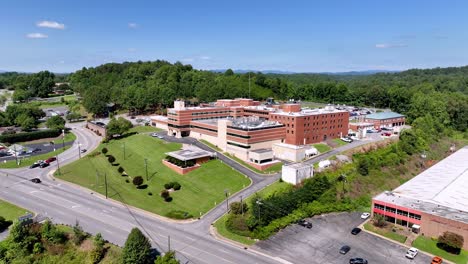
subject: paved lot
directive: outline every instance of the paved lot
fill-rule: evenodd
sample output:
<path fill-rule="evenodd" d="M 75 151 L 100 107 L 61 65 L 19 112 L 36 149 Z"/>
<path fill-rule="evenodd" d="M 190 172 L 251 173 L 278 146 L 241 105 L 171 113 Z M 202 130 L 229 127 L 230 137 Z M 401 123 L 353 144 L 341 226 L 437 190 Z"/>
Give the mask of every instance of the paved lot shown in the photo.
<path fill-rule="evenodd" d="M 360 257 L 367 259 L 369 263 L 376 263 L 380 264 L 391 263 L 430 263 L 431 259 L 429 256 L 419 253 L 414 260 L 405 259 L 406 248 L 363 231 L 355 236 L 350 233 L 351 229 L 357 226 L 363 222 L 360 218 L 360 213 L 340 213 L 314 217 L 310 220 L 313 224 L 313 228 L 309 229 L 296 225 L 292 225 L 272 237 L 268 240 L 257 243 L 255 247 L 261 251 L 281 258 L 294 263 L 349 263 L 349 258 Z M 339 248 L 343 245 L 349 245 L 352 249 L 345 255 L 339 254 Z"/>

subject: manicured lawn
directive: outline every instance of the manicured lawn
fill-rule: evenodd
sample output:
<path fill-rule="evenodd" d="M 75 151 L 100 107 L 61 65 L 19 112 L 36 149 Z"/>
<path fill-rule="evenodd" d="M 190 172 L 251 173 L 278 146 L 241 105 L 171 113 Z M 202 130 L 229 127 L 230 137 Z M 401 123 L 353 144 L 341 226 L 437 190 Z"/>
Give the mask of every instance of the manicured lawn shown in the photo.
<path fill-rule="evenodd" d="M 251 239 L 247 237 L 243 236 L 233 233 L 228 230 L 227 229 L 225 223 L 227 219 L 227 215 L 225 214 L 214 223 L 214 226 L 219 234 L 224 237 L 237 242 L 247 245 L 251 245 L 255 243 L 255 240 Z"/>
<path fill-rule="evenodd" d="M 15 205 L 14 205 L 2 200 L 0 200 L 0 216 L 4 217 L 7 220 L 11 220 L 13 221 L 18 219 L 18 217 L 22 216 L 30 212 L 26 210 Z"/>
<path fill-rule="evenodd" d="M 276 194 L 288 191 L 292 189 L 294 185 L 289 184 L 289 183 L 277 181 L 267 186 L 261 190 L 250 196 L 246 199 L 246 203 L 250 206 L 250 204 L 254 196 L 257 195 L 263 198 L 266 198 L 271 196 L 274 194 Z"/>
<path fill-rule="evenodd" d="M 225 198 L 224 190 L 228 189 L 230 193 L 234 193 L 249 185 L 251 180 L 216 159 L 203 164 L 200 168 L 185 175 L 179 175 L 161 163 L 168 152 L 181 149 L 181 144 L 175 143 L 168 143 L 162 140 L 145 135 L 134 135 L 129 137 L 103 144 L 98 148 L 99 152 L 104 146 L 110 151 L 106 154 L 114 155 L 118 164 L 124 168 L 129 177 L 122 177 L 117 170 L 118 166 L 111 166 L 103 154 L 93 157 L 93 153 L 73 163 L 62 168 L 62 174 L 59 178 L 78 184 L 105 195 L 104 174 L 107 178 L 109 197 L 160 215 L 167 215 L 170 211 L 180 210 L 197 217 L 211 209 L 217 203 L 222 202 Z M 178 181 L 182 187 L 180 191 L 171 192 L 174 201 L 167 203 L 160 196 L 160 191 L 164 189 L 164 183 Z M 146 189 L 137 189 L 132 183 L 132 178 L 139 175 L 146 179 L 144 158 L 147 158 L 149 181 Z M 125 161 L 122 153 L 125 141 Z M 124 180 L 129 179 L 129 184 Z M 148 195 L 149 191 L 153 195 Z"/>
<path fill-rule="evenodd" d="M 221 152 L 222 152 L 224 151 L 211 143 L 205 140 L 202 139 L 199 141 L 206 145 L 215 150 Z"/>
<path fill-rule="evenodd" d="M 62 146 L 61 142 L 57 147 L 56 151 L 51 152 L 34 156 L 24 157 L 20 157 L 18 158 L 20 162 L 19 167 L 16 163 L 16 160 L 10 160 L 5 162 L 1 162 L 0 164 L 0 168 L 12 168 L 27 167 L 31 165 L 35 162 L 39 160 L 45 160 L 51 157 L 56 156 L 64 151 L 64 149 L 60 146 Z M 56 162 L 52 162 L 50 166 L 56 166 Z M 65 146 L 65 150 L 71 147 L 69 146 Z M 34 168 L 37 169 L 41 169 L 39 168 Z"/>
<path fill-rule="evenodd" d="M 160 129 L 155 127 L 149 126 L 136 126 L 132 128 L 131 128 L 129 132 L 145 133 L 152 132 L 156 132 L 163 131 Z"/>
<path fill-rule="evenodd" d="M 406 241 L 407 237 L 399 234 L 395 232 L 388 232 L 378 229 L 368 222 L 364 226 L 365 229 L 372 232 L 376 233 L 383 236 L 401 243 L 403 243 Z"/>
<path fill-rule="evenodd" d="M 339 138 L 334 138 L 336 139 L 331 140 L 338 145 L 338 147 L 348 144 L 348 143 L 343 141 Z"/>
<path fill-rule="evenodd" d="M 260 174 L 266 174 L 275 173 L 281 171 L 283 163 L 281 162 L 274 165 L 262 171 L 255 168 L 246 162 L 228 153 L 222 153 L 225 155 L 230 158 L 234 160 L 253 171 Z"/>
<path fill-rule="evenodd" d="M 320 143 L 316 143 L 318 144 L 312 144 L 312 146 L 316 148 L 320 153 L 323 153 L 328 151 L 331 150 L 331 146 L 330 148 L 327 144 Z"/>
<path fill-rule="evenodd" d="M 461 255 L 454 255 L 447 252 L 437 247 L 437 241 L 433 240 L 430 238 L 422 236 L 419 236 L 413 243 L 412 245 L 417 248 L 421 250 L 437 256 L 441 257 L 445 260 L 448 260 L 458 264 L 464 264 L 468 263 L 468 251 L 464 250 L 459 254 Z"/>

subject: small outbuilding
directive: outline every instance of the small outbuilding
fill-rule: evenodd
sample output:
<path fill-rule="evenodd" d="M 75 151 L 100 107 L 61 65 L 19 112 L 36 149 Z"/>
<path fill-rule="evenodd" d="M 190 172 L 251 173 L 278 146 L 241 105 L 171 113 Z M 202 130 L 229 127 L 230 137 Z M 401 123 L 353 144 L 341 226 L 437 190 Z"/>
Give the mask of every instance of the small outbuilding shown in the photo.
<path fill-rule="evenodd" d="M 308 178 L 314 177 L 313 176 L 313 166 L 302 163 L 292 163 L 294 164 L 284 165 L 282 167 L 282 180 L 285 182 L 290 183 L 295 185 L 299 183 Z"/>

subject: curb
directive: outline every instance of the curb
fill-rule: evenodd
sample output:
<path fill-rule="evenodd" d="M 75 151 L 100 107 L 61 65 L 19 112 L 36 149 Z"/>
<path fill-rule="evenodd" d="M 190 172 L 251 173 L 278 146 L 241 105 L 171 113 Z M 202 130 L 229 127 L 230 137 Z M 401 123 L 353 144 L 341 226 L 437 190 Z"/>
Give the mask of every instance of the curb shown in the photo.
<path fill-rule="evenodd" d="M 224 237 L 218 233 L 216 228 L 212 225 L 210 225 L 209 231 L 212 236 L 217 240 L 229 244 L 233 246 L 241 249 L 248 250 L 253 253 L 269 258 L 277 262 L 284 264 L 293 264 L 293 263 L 278 257 L 274 257 L 264 253 L 251 248 L 251 247 L 245 245 L 240 243 Z M 220 218 L 216 219 L 219 220 L 219 219 Z"/>
<path fill-rule="evenodd" d="M 169 218 L 138 208 L 113 199 L 111 198 L 105 198 L 105 196 L 99 193 L 87 188 L 77 184 L 66 181 L 65 180 L 54 177 L 55 170 L 51 170 L 47 175 L 47 177 L 53 181 L 55 181 L 63 183 L 80 189 L 87 192 L 90 192 L 90 194 L 103 200 L 109 201 L 109 202 L 120 205 L 139 212 L 146 215 L 150 217 L 156 218 L 160 220 L 165 222 L 170 223 L 189 224 L 198 221 L 198 219 L 184 220 L 178 220 Z"/>

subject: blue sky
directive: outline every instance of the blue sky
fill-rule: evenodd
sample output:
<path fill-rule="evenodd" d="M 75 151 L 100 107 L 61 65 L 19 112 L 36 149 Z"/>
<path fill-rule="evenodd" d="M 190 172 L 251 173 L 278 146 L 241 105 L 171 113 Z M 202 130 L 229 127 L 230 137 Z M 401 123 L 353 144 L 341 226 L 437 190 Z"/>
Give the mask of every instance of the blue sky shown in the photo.
<path fill-rule="evenodd" d="M 171 1 L 118 1 L 96 0 L 64 1 L 44 0 L 40 1 L 4 0 L 0 5 L 0 69 L 33 72 L 47 69 L 56 72 L 68 72 L 109 62 L 164 59 L 171 62 L 180 61 L 201 69 L 226 69 L 279 70 L 301 72 L 349 71 L 360 70 L 402 70 L 410 68 L 425 68 L 468 65 L 468 1 L 344 1 L 329 0 L 325 1 Z"/>

